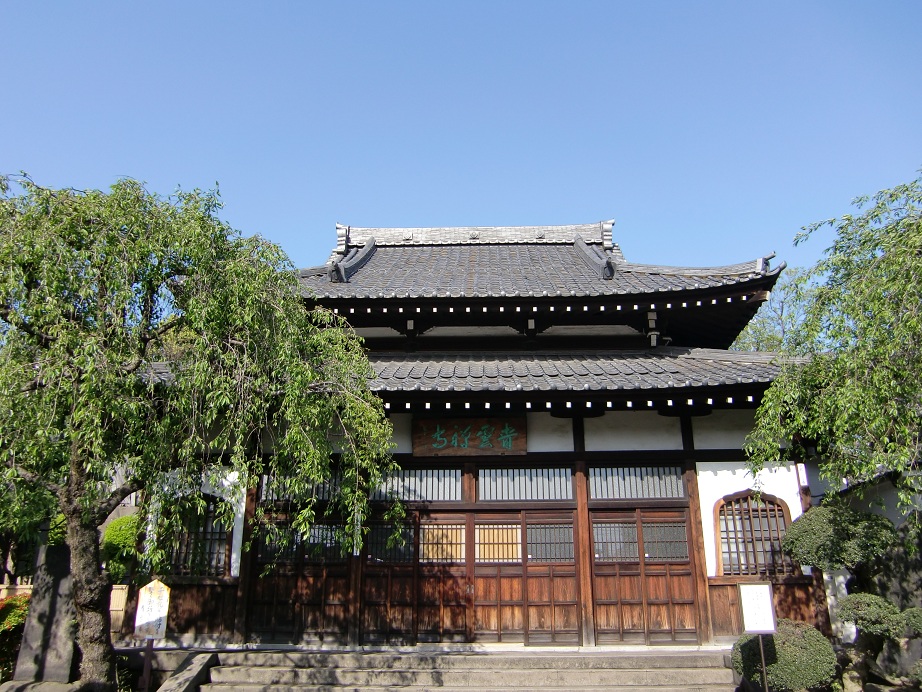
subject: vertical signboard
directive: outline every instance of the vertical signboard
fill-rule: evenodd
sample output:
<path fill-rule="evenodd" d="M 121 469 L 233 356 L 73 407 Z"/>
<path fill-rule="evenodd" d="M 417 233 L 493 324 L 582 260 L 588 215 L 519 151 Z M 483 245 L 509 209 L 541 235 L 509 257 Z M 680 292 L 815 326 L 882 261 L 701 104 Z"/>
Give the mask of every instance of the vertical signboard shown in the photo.
<path fill-rule="evenodd" d="M 151 639 L 160 639 L 165 638 L 170 595 L 170 588 L 158 580 L 154 580 L 143 587 L 139 590 L 137 611 L 135 622 L 135 636 Z"/>

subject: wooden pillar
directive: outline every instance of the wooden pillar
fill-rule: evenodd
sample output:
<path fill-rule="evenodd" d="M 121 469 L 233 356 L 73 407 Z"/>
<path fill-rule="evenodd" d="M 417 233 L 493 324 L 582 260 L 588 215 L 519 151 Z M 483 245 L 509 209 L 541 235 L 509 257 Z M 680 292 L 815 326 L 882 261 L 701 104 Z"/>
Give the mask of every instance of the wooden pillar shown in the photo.
<path fill-rule="evenodd" d="M 348 623 L 347 630 L 347 641 L 350 646 L 357 646 L 361 644 L 362 581 L 362 569 L 364 562 L 365 551 L 364 547 L 358 554 L 349 557 L 349 587 L 347 597 L 347 610 L 346 615 Z"/>
<path fill-rule="evenodd" d="M 689 527 L 691 535 L 691 552 L 697 595 L 697 604 L 699 627 L 699 641 L 704 642 L 710 641 L 713 630 L 709 589 L 702 531 L 702 518 L 697 479 L 696 465 L 693 459 L 694 449 L 692 418 L 688 415 L 681 415 L 680 420 L 684 451 L 688 457 L 684 468 L 685 483 L 689 498 Z"/>
<path fill-rule="evenodd" d="M 586 461 L 577 461 L 575 471 L 575 487 L 577 504 L 575 533 L 576 547 L 575 553 L 579 588 L 580 614 L 580 641 L 583 646 L 596 646 L 594 615 L 594 603 L 592 579 L 593 555 L 591 547 L 591 524 L 588 505 L 588 467 Z M 581 454 L 585 452 L 584 421 L 582 417 L 573 419 L 574 451 Z"/>
<path fill-rule="evenodd" d="M 466 640 L 473 643 L 475 636 L 476 605 L 475 556 L 475 530 L 474 515 L 471 511 L 465 514 L 465 580 L 464 584 L 466 619 Z M 465 462 L 462 468 L 462 500 L 468 504 L 473 504 L 476 500 L 477 476 L 477 466 L 472 462 Z"/>
<path fill-rule="evenodd" d="M 466 637 L 468 641 L 473 642 L 475 637 L 476 605 L 476 563 L 475 538 L 476 540 L 474 513 L 468 512 L 465 518 L 465 530 L 466 534 L 465 547 L 466 581 L 465 585 L 466 607 Z"/>

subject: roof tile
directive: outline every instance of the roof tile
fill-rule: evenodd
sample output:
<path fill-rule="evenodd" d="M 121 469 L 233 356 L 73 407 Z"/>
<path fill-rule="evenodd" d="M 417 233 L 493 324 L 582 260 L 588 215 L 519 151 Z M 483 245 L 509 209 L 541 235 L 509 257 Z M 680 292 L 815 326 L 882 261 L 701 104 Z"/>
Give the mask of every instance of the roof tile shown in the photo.
<path fill-rule="evenodd" d="M 708 387 L 732 384 L 769 383 L 779 373 L 780 365 L 775 354 L 661 347 L 647 350 L 556 352 L 489 352 L 462 357 L 460 366 L 458 353 L 372 353 L 370 357 L 375 373 L 372 385 L 377 391 L 475 391 L 479 390 L 540 391 L 605 391 Z"/>

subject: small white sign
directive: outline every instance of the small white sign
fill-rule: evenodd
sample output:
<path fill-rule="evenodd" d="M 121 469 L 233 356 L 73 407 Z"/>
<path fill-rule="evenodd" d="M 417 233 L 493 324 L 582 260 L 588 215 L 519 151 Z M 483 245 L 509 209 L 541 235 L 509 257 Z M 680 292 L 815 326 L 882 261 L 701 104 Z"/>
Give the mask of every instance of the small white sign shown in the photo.
<path fill-rule="evenodd" d="M 740 583 L 739 588 L 739 597 L 743 620 L 743 629 L 745 633 L 756 634 L 768 634 L 776 632 L 776 620 L 772 595 L 772 583 L 756 583 L 744 584 Z"/>
<path fill-rule="evenodd" d="M 170 596 L 170 588 L 157 579 L 142 587 L 139 591 L 135 625 L 135 635 L 151 639 L 160 639 L 165 637 Z"/>

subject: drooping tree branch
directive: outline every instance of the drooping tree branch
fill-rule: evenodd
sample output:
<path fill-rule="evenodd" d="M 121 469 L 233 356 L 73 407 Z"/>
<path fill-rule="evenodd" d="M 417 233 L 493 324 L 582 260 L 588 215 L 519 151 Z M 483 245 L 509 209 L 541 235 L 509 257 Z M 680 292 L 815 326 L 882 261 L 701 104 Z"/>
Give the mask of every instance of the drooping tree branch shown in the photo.
<path fill-rule="evenodd" d="M 112 512 L 128 497 L 134 493 L 144 489 L 145 483 L 137 478 L 132 478 L 127 480 L 112 491 L 108 497 L 97 506 L 93 516 L 96 526 L 101 525 Z"/>

